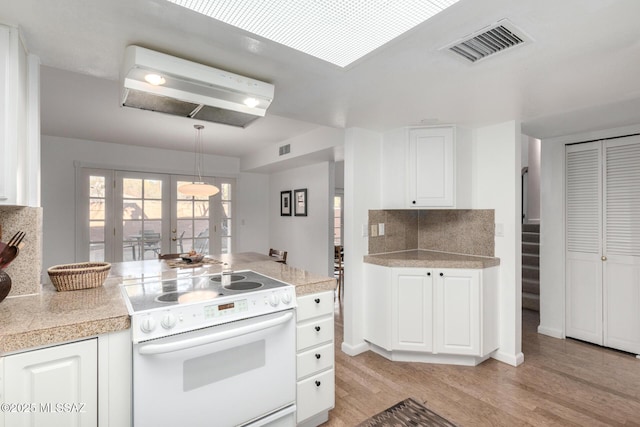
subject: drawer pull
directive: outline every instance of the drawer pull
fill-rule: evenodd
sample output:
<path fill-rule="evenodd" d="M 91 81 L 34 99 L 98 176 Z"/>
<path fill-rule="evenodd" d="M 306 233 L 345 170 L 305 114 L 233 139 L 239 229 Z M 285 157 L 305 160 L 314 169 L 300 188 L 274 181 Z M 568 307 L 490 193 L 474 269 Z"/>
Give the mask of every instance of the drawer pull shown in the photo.
<path fill-rule="evenodd" d="M 321 384 L 321 382 L 317 380 L 316 379 L 315 384 L 318 388 Z"/>
<path fill-rule="evenodd" d="M 441 273 L 438 274 L 442 277 L 443 275 L 444 277 L 444 273 L 441 272 Z"/>
<path fill-rule="evenodd" d="M 320 326 L 315 326 L 314 330 L 315 329 L 318 333 L 321 329 L 321 327 Z"/>
<path fill-rule="evenodd" d="M 320 303 L 320 298 L 316 298 L 314 301 L 318 304 Z"/>
<path fill-rule="evenodd" d="M 315 355 L 316 359 L 320 359 L 321 358 L 321 354 L 316 353 Z"/>
<path fill-rule="evenodd" d="M 432 274 L 429 272 L 427 272 L 427 276 L 430 276 Z"/>

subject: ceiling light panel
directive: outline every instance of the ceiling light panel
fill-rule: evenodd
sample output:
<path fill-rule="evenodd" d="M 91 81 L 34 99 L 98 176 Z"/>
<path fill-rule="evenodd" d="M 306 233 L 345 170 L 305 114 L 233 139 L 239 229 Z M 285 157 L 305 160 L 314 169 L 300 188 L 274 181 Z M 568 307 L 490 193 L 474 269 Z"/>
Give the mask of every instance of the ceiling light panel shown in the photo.
<path fill-rule="evenodd" d="M 332 63 L 341 67 L 346 66 L 397 37 L 457 2 L 458 0 L 304 0 L 297 1 L 284 0 L 166 0 L 181 6 Z"/>

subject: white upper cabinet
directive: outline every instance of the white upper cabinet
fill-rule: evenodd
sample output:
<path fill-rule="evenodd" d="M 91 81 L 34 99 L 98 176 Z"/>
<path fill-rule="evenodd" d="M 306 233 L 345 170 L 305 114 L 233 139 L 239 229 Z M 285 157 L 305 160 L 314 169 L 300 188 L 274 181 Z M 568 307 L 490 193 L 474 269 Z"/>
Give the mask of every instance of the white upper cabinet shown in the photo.
<path fill-rule="evenodd" d="M 36 56 L 28 55 L 21 39 L 17 28 L 0 25 L 0 205 L 40 206 L 40 132 L 39 99 L 39 60 Z"/>
<path fill-rule="evenodd" d="M 453 127 L 435 127 L 433 128 L 418 128 L 409 130 L 409 141 L 407 161 L 407 207 L 455 207 L 455 144 Z"/>
<path fill-rule="evenodd" d="M 395 129 L 384 133 L 381 149 L 380 176 L 381 209 L 398 209 L 415 208 L 419 209 L 446 208 L 468 209 L 472 207 L 472 172 L 473 166 L 472 145 L 472 132 L 464 127 L 445 125 L 429 127 L 408 127 Z"/>

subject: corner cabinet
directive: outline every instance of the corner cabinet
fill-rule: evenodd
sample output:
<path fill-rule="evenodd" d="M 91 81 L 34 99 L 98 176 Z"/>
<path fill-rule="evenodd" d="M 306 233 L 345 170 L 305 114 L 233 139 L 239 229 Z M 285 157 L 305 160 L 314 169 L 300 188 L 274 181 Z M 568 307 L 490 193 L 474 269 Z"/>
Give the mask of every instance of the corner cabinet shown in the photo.
<path fill-rule="evenodd" d="M 297 356 L 296 360 L 297 368 L 297 426 L 318 426 L 328 420 L 328 413 L 335 405 L 334 335 L 334 321 L 333 317 L 334 297 L 333 290 L 319 293 L 302 296 L 297 298 Z"/>
<path fill-rule="evenodd" d="M 40 164 L 39 59 L 35 56 L 27 53 L 17 28 L 0 25 L 0 205 L 40 206 L 39 184 L 40 178 Z"/>
<path fill-rule="evenodd" d="M 455 207 L 455 131 L 453 127 L 432 127 L 428 128 L 409 128 L 407 158 L 407 190 L 406 203 L 407 207 L 423 208 L 428 207 Z"/>
<path fill-rule="evenodd" d="M 373 351 L 391 360 L 472 365 L 480 363 L 499 347 L 498 336 L 498 267 L 482 269 L 396 268 L 365 264 L 365 340 L 369 342 Z"/>

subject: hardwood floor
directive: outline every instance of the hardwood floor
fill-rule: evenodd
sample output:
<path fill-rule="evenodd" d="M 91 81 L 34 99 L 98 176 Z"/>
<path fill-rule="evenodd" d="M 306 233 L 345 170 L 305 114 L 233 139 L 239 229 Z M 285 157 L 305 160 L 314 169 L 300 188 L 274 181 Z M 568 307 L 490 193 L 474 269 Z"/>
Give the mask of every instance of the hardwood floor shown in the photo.
<path fill-rule="evenodd" d="M 476 367 L 463 367 L 429 364 L 391 362 L 371 352 L 366 352 L 354 357 L 347 356 L 340 349 L 343 325 L 340 307 L 336 304 L 336 406 L 330 413 L 330 420 L 322 426 L 354 426 L 371 416 L 408 397 L 413 397 L 425 403 L 427 407 L 460 426 L 640 426 L 640 361 L 632 355 L 569 339 L 561 340 L 538 334 L 536 330 L 539 321 L 537 312 L 523 309 L 523 350 L 526 362 L 516 368 L 491 359 Z"/>

